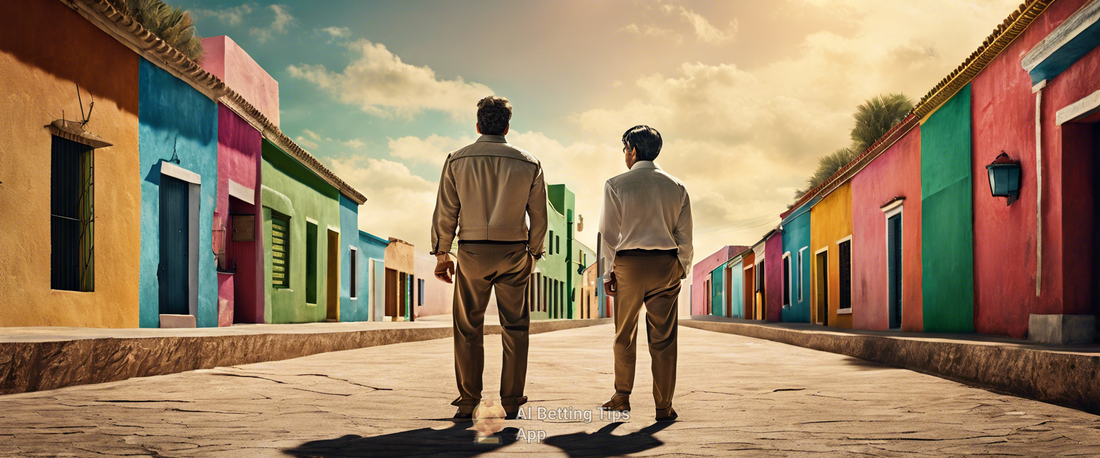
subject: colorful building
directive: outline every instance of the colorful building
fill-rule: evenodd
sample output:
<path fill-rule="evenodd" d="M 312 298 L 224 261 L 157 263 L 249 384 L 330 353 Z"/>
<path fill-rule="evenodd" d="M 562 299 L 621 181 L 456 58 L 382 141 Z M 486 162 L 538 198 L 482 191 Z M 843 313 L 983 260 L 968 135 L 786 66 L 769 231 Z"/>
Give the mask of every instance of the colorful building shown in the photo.
<path fill-rule="evenodd" d="M 851 190 L 850 183 L 845 182 L 831 192 L 821 198 L 811 211 L 811 241 L 810 250 L 813 254 L 812 272 L 814 296 L 812 300 L 812 308 L 817 318 L 814 322 L 838 327 L 851 328 L 853 308 L 851 271 L 852 261 L 852 245 Z"/>
<path fill-rule="evenodd" d="M 427 254 L 415 253 L 414 258 L 413 300 L 417 317 L 452 314 L 453 309 L 454 283 L 447 283 L 435 278 L 434 273 L 437 262 L 436 257 Z"/>
<path fill-rule="evenodd" d="M 562 184 L 548 185 L 547 194 L 547 210 L 548 228 L 545 245 L 544 255 L 536 264 L 531 280 L 528 300 L 531 319 L 569 319 L 576 315 L 576 286 L 581 283 L 584 268 L 588 262 L 595 259 L 595 252 L 585 247 L 580 249 L 579 242 L 575 242 L 575 195 Z"/>
<path fill-rule="evenodd" d="M 757 319 L 756 302 L 756 263 L 755 265 L 756 256 L 755 249 L 751 247 L 741 254 L 742 274 L 742 283 L 743 291 L 742 298 L 743 314 L 742 318 L 747 319 Z"/>
<path fill-rule="evenodd" d="M 744 295 L 744 248 L 735 257 L 726 263 L 725 267 L 728 284 L 726 289 L 728 299 L 728 312 L 727 316 L 731 318 L 745 318 Z"/>
<path fill-rule="evenodd" d="M 811 322 L 811 294 L 810 281 L 812 273 L 811 266 L 812 253 L 809 249 L 811 242 L 811 210 L 817 199 L 812 199 L 806 204 L 783 213 L 780 225 L 782 236 L 783 283 L 785 292 L 779 317 L 783 322 Z"/>
<path fill-rule="evenodd" d="M 359 231 L 359 249 L 357 253 L 359 260 L 359 284 L 364 290 L 365 295 L 361 294 L 356 308 L 344 317 L 345 321 L 381 321 L 385 315 L 386 283 L 385 252 L 390 241 L 365 232 Z"/>
<path fill-rule="evenodd" d="M 691 305 L 691 315 L 733 316 L 733 301 L 731 301 L 733 272 L 727 262 L 748 248 L 743 246 L 726 246 L 696 263 L 692 268 Z M 736 272 L 739 278 L 742 270 Z M 740 310 L 740 305 L 736 308 Z"/>
<path fill-rule="evenodd" d="M 762 319 L 770 321 L 780 321 L 784 304 L 789 303 L 789 272 L 783 271 L 786 266 L 782 240 L 782 232 L 777 228 L 763 237 L 766 245 L 765 253 L 766 265 L 764 272 L 765 288 L 771 294 L 767 294 L 763 305 L 765 309 Z"/>
<path fill-rule="evenodd" d="M 391 237 L 385 249 L 385 305 L 384 316 L 390 318 L 391 321 L 410 321 L 415 320 L 416 312 L 413 300 L 414 283 L 415 279 L 414 246 L 407 242 Z"/>

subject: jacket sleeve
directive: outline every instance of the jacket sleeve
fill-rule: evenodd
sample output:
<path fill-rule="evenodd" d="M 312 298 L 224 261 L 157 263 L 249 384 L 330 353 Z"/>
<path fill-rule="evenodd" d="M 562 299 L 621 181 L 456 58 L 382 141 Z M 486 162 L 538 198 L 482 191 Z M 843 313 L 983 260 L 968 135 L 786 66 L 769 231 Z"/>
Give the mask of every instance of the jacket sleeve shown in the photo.
<path fill-rule="evenodd" d="M 679 260 L 683 268 L 684 273 L 681 279 L 686 279 L 690 274 L 693 257 L 693 226 L 689 196 L 685 187 L 683 191 L 682 205 L 676 226 L 673 232 L 673 237 L 677 245 L 678 255 Z"/>
<path fill-rule="evenodd" d="M 458 217 L 460 209 L 460 203 L 455 181 L 450 165 L 451 156 L 448 155 L 440 178 L 436 204 L 433 216 L 431 240 L 432 246 L 431 254 L 441 254 L 450 252 L 458 225 Z"/>
<path fill-rule="evenodd" d="M 605 185 L 604 200 L 600 224 L 601 244 L 602 271 L 600 273 L 605 283 L 610 282 L 617 248 L 620 244 L 622 219 L 620 203 L 609 180 Z"/>
<path fill-rule="evenodd" d="M 548 228 L 547 215 L 547 194 L 543 170 L 539 162 L 530 190 L 526 209 L 530 219 L 530 225 L 528 243 L 530 251 L 536 258 L 542 258 L 544 251 L 544 244 Z"/>

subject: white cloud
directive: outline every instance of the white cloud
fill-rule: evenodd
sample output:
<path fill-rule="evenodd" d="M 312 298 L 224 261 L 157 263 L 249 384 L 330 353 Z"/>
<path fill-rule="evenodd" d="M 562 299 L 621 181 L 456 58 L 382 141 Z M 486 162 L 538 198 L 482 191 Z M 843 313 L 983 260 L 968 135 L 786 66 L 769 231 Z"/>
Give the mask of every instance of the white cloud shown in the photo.
<path fill-rule="evenodd" d="M 334 26 L 321 29 L 321 32 L 328 34 L 331 38 L 336 39 L 347 38 L 351 36 L 351 32 L 349 28 L 345 27 L 337 27 Z"/>
<path fill-rule="evenodd" d="M 242 24 L 245 16 L 249 15 L 253 10 L 253 5 L 247 4 L 238 5 L 240 6 L 218 9 L 197 9 L 190 11 L 197 17 L 212 17 L 218 19 L 223 25 L 230 26 L 238 26 Z"/>
<path fill-rule="evenodd" d="M 478 100 L 494 93 L 491 89 L 482 84 L 464 81 L 461 77 L 450 79 L 439 79 L 431 68 L 405 63 L 381 44 L 376 44 L 366 40 L 360 40 L 347 45 L 359 54 L 356 60 L 340 72 L 332 72 L 322 65 L 292 65 L 287 68 L 292 77 L 311 82 L 343 103 L 359 107 L 363 111 L 372 115 L 387 118 L 398 117 L 410 119 L 424 110 L 434 110 L 444 112 L 459 120 L 470 120 L 476 112 L 472 109 Z"/>
<path fill-rule="evenodd" d="M 304 129 L 303 132 L 305 134 L 311 138 L 315 141 L 321 140 L 321 139 L 320 135 L 308 129 Z"/>
<path fill-rule="evenodd" d="M 434 209 L 436 193 L 436 183 L 412 174 L 404 164 L 388 160 L 355 156 L 344 159 L 329 160 L 330 169 L 357 190 L 364 194 L 368 199 L 359 209 L 359 229 L 383 238 L 396 237 L 414 244 L 419 253 L 430 251 L 431 216 Z"/>
<path fill-rule="evenodd" d="M 360 139 L 357 138 L 339 142 L 348 147 L 357 149 L 363 147 L 366 143 Z"/>
<path fill-rule="evenodd" d="M 649 24 L 640 26 L 634 23 L 632 23 L 627 26 L 620 29 L 620 32 L 626 32 L 635 35 L 654 38 L 667 38 L 678 44 L 683 43 L 683 36 L 670 29 L 662 28 Z"/>
<path fill-rule="evenodd" d="M 681 6 L 676 10 L 683 20 L 691 24 L 698 40 L 710 44 L 719 44 L 731 41 L 735 38 L 738 30 L 738 22 L 735 20 L 730 22 L 726 29 L 720 29 L 711 24 L 705 17 L 685 7 Z M 672 12 L 673 10 L 669 4 L 664 6 L 666 12 Z"/>
<path fill-rule="evenodd" d="M 424 138 L 409 136 L 389 140 L 388 144 L 390 156 L 414 163 L 424 163 L 441 165 L 450 153 L 473 142 L 474 138 L 467 136 L 456 138 L 434 135 Z"/>
<path fill-rule="evenodd" d="M 310 150 L 315 150 L 319 148 L 319 144 L 304 137 L 299 136 L 294 140 L 301 146 Z"/>
<path fill-rule="evenodd" d="M 274 14 L 273 22 L 267 28 L 254 27 L 249 30 L 250 34 L 260 43 L 264 43 L 273 38 L 276 34 L 281 35 L 286 34 L 289 27 L 297 22 L 296 18 L 289 13 L 289 6 L 276 4 L 267 6 Z"/>

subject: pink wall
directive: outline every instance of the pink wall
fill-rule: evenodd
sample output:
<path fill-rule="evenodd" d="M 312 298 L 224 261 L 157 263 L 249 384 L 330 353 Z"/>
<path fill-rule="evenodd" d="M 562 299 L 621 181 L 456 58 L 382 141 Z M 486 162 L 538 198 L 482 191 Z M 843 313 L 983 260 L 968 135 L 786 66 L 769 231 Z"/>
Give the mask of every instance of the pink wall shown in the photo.
<path fill-rule="evenodd" d="M 233 294 L 234 288 L 234 274 L 224 273 L 218 272 L 218 288 L 219 292 L 218 311 L 218 327 L 231 326 L 234 321 L 234 298 Z"/>
<path fill-rule="evenodd" d="M 916 126 L 903 137 L 852 178 L 853 243 L 852 248 L 855 259 L 852 266 L 853 283 L 852 300 L 854 306 L 852 318 L 854 329 L 886 330 L 889 326 L 888 298 L 889 294 L 887 279 L 888 263 L 886 248 L 886 221 L 882 206 L 897 197 L 903 197 L 902 230 L 902 331 L 921 331 L 923 327 L 921 243 L 921 182 L 920 127 Z"/>
<path fill-rule="evenodd" d="M 435 256 L 416 254 L 414 258 L 414 275 L 416 279 L 423 279 L 425 283 L 424 304 L 415 308 L 418 316 L 444 315 L 452 313 L 453 305 L 454 285 L 443 282 L 434 277 L 434 271 L 436 264 Z M 414 294 L 419 294 L 417 285 L 414 285 Z M 494 300 L 494 305 L 492 313 L 497 313 Z M 417 304 L 416 299 L 415 295 L 413 304 Z"/>
<path fill-rule="evenodd" d="M 271 76 L 228 36 L 219 36 L 202 39 L 202 44 L 206 53 L 200 64 L 202 68 L 220 78 L 231 88 L 240 94 L 273 123 L 278 127 L 280 120 L 278 82 Z"/>
<path fill-rule="evenodd" d="M 725 263 L 730 258 L 730 247 L 726 246 L 716 252 L 704 258 L 692 266 L 691 301 L 691 315 L 706 315 L 706 292 L 705 281 L 710 275 L 712 271 L 720 265 Z"/>
<path fill-rule="evenodd" d="M 783 288 L 783 257 L 782 236 L 777 232 L 765 241 L 765 271 L 766 315 L 767 321 L 780 321 L 782 312 Z"/>
<path fill-rule="evenodd" d="M 217 202 L 215 207 L 213 231 L 215 251 L 225 250 L 228 262 L 225 268 L 235 270 L 233 286 L 228 293 L 233 297 L 221 297 L 234 303 L 234 318 L 235 322 L 262 323 L 264 314 L 262 258 L 263 254 L 259 236 L 262 232 L 262 214 L 260 210 L 260 174 L 261 134 L 250 125 L 226 107 L 219 105 Z M 256 239 L 251 242 L 232 242 L 231 213 L 252 214 L 256 216 L 253 228 Z M 229 180 L 252 190 L 254 203 L 250 204 L 229 195 Z"/>
<path fill-rule="evenodd" d="M 1056 126 L 1055 112 L 1100 89 L 1100 50 L 1094 50 L 1048 83 L 1042 94 L 1043 174 L 1042 295 L 1035 296 L 1036 260 L 1036 217 L 1035 100 L 1029 75 L 1021 67 L 1021 58 L 1069 16 L 1084 4 L 1086 0 L 1063 0 L 1052 5 L 1019 37 L 995 59 L 972 82 L 972 153 L 974 210 L 975 328 L 980 333 L 1026 337 L 1029 315 L 1035 313 L 1090 313 L 1092 297 L 1092 269 L 1084 258 L 1092 254 L 1092 231 L 1091 148 L 1081 144 L 1074 126 Z M 1004 198 L 992 198 L 985 168 L 1003 150 L 1022 165 L 1020 199 L 1008 207 Z"/>

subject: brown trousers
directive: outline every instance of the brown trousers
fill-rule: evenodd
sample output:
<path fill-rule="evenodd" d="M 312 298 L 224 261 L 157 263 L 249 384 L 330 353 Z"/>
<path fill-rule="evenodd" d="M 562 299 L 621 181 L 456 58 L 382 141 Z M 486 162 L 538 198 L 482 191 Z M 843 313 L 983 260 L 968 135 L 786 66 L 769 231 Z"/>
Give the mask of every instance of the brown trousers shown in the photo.
<path fill-rule="evenodd" d="M 503 359 L 500 389 L 501 405 L 515 406 L 523 395 L 526 376 L 529 339 L 529 313 L 526 302 L 526 290 L 534 265 L 534 258 L 529 254 L 525 243 L 505 244 L 459 243 L 454 299 L 453 303 L 455 370 L 459 396 L 452 404 L 458 406 L 473 406 L 480 403 L 483 385 L 482 380 L 484 363 L 483 332 L 484 315 L 490 298 L 491 288 L 495 289 L 500 321 L 502 327 Z"/>
<path fill-rule="evenodd" d="M 618 286 L 615 302 L 615 315 L 616 331 L 614 343 L 616 394 L 629 395 L 634 385 L 638 318 L 643 302 L 646 308 L 646 320 L 649 349 L 652 361 L 653 393 L 656 409 L 664 409 L 671 406 L 675 388 L 676 375 L 678 310 L 677 306 L 683 269 L 676 255 L 658 255 L 654 256 L 616 256 L 614 263 L 614 271 Z"/>

